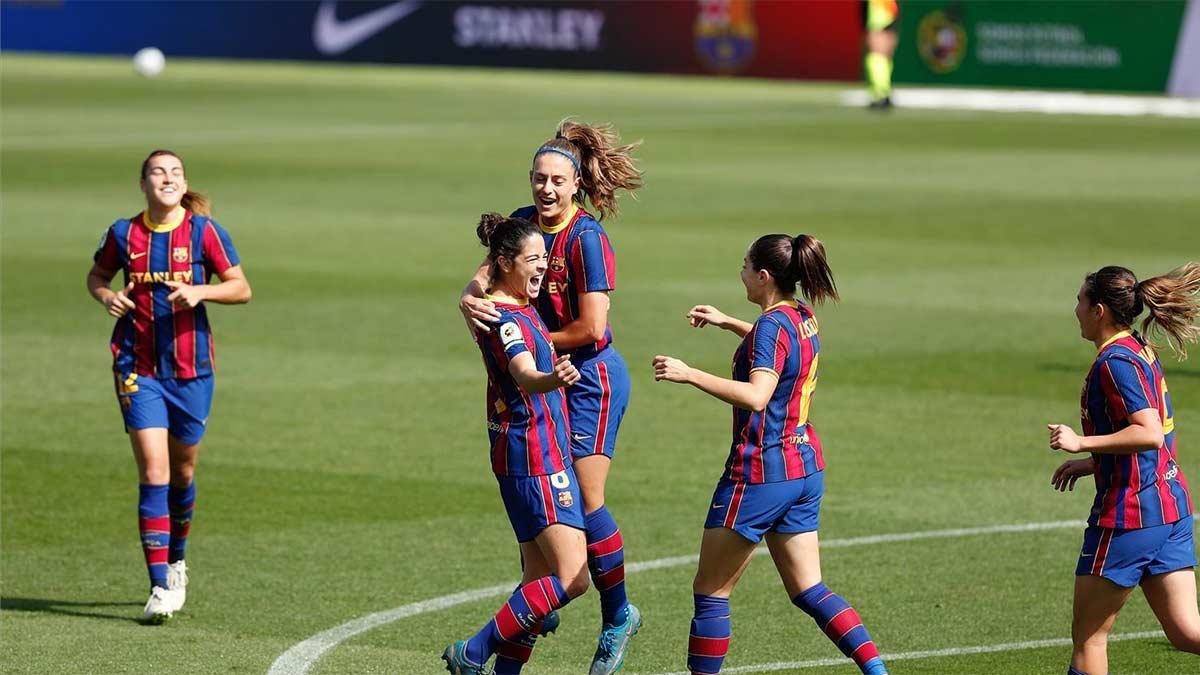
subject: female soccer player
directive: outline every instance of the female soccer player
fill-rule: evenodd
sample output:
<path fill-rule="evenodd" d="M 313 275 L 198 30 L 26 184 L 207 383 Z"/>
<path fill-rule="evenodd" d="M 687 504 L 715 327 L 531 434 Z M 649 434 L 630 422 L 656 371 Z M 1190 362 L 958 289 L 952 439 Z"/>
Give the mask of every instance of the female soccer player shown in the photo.
<path fill-rule="evenodd" d="M 587 530 L 588 560 L 593 582 L 601 597 L 602 628 L 589 675 L 609 675 L 620 669 L 631 638 L 641 626 L 640 612 L 626 598 L 623 546 L 620 530 L 605 505 L 605 486 L 616 444 L 617 432 L 628 404 L 630 384 L 626 363 L 614 347 L 608 320 L 609 294 L 616 285 L 615 257 L 608 236 L 598 220 L 617 214 L 616 192 L 621 188 L 633 194 L 643 183 L 630 153 L 639 144 L 621 145 L 610 126 L 590 126 L 564 120 L 555 135 L 537 148 L 529 176 L 534 204 L 511 214 L 538 223 L 550 257 L 544 292 L 537 298 L 537 311 L 549 327 L 555 348 L 570 354 L 581 375 L 581 382 L 566 391 L 571 430 L 571 449 L 582 492 Z M 483 295 L 489 265 L 485 262 L 465 289 L 459 305 L 474 331 L 487 331 L 487 322 L 498 320 L 493 304 Z M 588 200 L 599 213 L 598 219 L 583 209 Z M 547 631 L 558 622 L 554 614 L 546 621 Z"/>
<path fill-rule="evenodd" d="M 229 234 L 210 217 L 210 202 L 189 189 L 182 159 L 170 150 L 154 150 L 141 165 L 140 184 L 147 205 L 143 213 L 117 221 L 105 231 L 87 279 L 88 291 L 117 321 L 111 340 L 116 394 L 139 472 L 139 528 L 152 591 L 143 612 L 146 622 L 161 623 L 185 605 L 187 577 L 184 555 L 195 499 L 194 470 L 213 395 L 214 346 L 204 303 L 237 304 L 249 302 L 252 293 Z M 117 271 L 123 271 L 124 287 L 115 293 L 109 286 Z M 210 276 L 217 275 L 219 283 L 209 284 Z"/>
<path fill-rule="evenodd" d="M 1131 327 L 1143 310 L 1149 311 L 1140 329 L 1161 329 L 1180 358 L 1186 357 L 1185 344 L 1200 338 L 1200 329 L 1194 323 L 1199 313 L 1200 265 L 1190 263 L 1163 276 L 1138 281 L 1128 268 L 1109 266 L 1087 275 L 1078 293 L 1075 311 L 1082 337 L 1094 343 L 1099 352 L 1087 376 L 1081 396 L 1082 437 L 1065 424 L 1049 424 L 1050 448 L 1073 453 L 1091 453 L 1088 458 L 1063 462 L 1052 475 L 1052 486 L 1061 491 L 1072 489 L 1080 476 L 1094 475 L 1097 490 L 1076 570 L 1072 632 L 1073 650 L 1070 675 L 1103 675 L 1108 672 L 1107 640 L 1115 619 L 1135 586 L 1139 585 L 1172 645 L 1181 650 L 1200 654 L 1200 614 L 1197 610 L 1192 505 L 1184 476 L 1177 463 L 1172 403 L 1155 347 Z"/>
<path fill-rule="evenodd" d="M 734 432 L 727 467 L 715 490 L 702 541 L 698 570 L 693 585 L 695 608 L 688 649 L 688 668 L 694 673 L 719 673 L 728 648 L 731 632 L 729 597 L 764 534 L 782 581 L 794 604 L 810 615 L 837 646 L 867 674 L 886 674 L 885 666 L 857 612 L 822 582 L 819 559 L 818 516 L 822 495 L 824 462 L 820 442 L 808 417 L 817 378 L 819 342 L 817 321 L 809 305 L 795 300 L 797 283 L 811 304 L 839 299 L 822 243 L 810 236 L 773 234 L 756 239 L 745 256 L 741 276 L 749 301 L 763 308 L 754 325 L 731 317 L 706 304 L 694 307 L 687 315 L 693 327 L 712 325 L 732 332 L 744 338 L 734 355 L 733 379 L 717 377 L 667 355 L 654 357 L 655 380 L 689 384 L 733 406 Z"/>
<path fill-rule="evenodd" d="M 566 399 L 561 388 L 577 384 L 581 378 L 569 355 L 556 356 L 549 331 L 529 303 L 540 295 L 548 267 L 547 254 L 539 228 L 526 220 L 486 213 L 476 230 L 481 242 L 488 247 L 489 275 L 487 295 L 500 317 L 476 337 L 488 374 L 488 426 L 491 445 L 491 462 L 512 527 L 519 542 L 523 563 L 522 585 L 474 637 L 450 645 L 442 656 L 451 674 L 484 674 L 487 661 L 496 653 L 495 674 L 518 673 L 530 655 L 545 616 L 588 590 L 585 524 L 577 479 L 572 467 Z"/>

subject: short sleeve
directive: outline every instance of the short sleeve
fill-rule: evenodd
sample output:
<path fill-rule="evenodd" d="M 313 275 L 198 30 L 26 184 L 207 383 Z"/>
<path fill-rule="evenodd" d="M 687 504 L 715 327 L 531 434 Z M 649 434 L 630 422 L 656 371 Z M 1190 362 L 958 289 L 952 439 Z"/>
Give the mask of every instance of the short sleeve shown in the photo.
<path fill-rule="evenodd" d="M 786 334 L 778 323 L 766 317 L 762 317 L 756 323 L 753 329 L 752 359 L 750 371 L 765 369 L 773 372 L 778 375 L 782 372 L 787 353 Z"/>
<path fill-rule="evenodd" d="M 114 227 L 111 226 L 106 229 L 94 254 L 93 259 L 96 264 L 101 268 L 110 271 L 117 271 L 123 267 L 120 251 L 116 240 L 117 238 L 114 232 Z"/>
<path fill-rule="evenodd" d="M 210 273 L 219 275 L 231 267 L 240 264 L 240 260 L 231 238 L 227 231 L 214 221 L 208 220 L 205 225 L 202 240 L 203 254 L 206 266 Z"/>
<path fill-rule="evenodd" d="M 1151 387 L 1143 370 L 1135 362 L 1122 358 L 1108 358 L 1102 366 L 1100 374 L 1101 384 L 1110 418 L 1115 425 L 1123 421 L 1130 415 L 1141 410 L 1155 407 L 1154 398 L 1151 392 Z"/>
<path fill-rule="evenodd" d="M 519 321 L 512 318 L 508 318 L 500 323 L 499 327 L 495 332 L 506 358 L 510 361 L 521 353 L 529 352 L 525 339 L 524 333 Z"/>
<path fill-rule="evenodd" d="M 616 277 L 615 256 L 607 235 L 603 231 L 585 230 L 578 237 L 569 254 L 573 272 L 576 279 L 576 286 L 581 293 L 586 292 L 607 291 L 615 289 Z"/>

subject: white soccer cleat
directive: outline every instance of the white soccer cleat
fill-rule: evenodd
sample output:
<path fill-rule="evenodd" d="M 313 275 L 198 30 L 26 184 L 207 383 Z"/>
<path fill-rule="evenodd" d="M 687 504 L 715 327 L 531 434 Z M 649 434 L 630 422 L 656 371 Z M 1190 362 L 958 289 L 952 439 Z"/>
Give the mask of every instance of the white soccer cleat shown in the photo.
<path fill-rule="evenodd" d="M 175 598 L 174 612 L 182 609 L 186 600 L 186 587 L 188 582 L 187 567 L 185 560 L 180 560 L 168 566 L 167 582 L 170 595 Z"/>
<path fill-rule="evenodd" d="M 152 588 L 150 596 L 145 606 L 143 619 L 147 623 L 160 624 L 170 619 L 175 609 L 176 597 L 173 592 L 161 587 L 156 586 Z"/>

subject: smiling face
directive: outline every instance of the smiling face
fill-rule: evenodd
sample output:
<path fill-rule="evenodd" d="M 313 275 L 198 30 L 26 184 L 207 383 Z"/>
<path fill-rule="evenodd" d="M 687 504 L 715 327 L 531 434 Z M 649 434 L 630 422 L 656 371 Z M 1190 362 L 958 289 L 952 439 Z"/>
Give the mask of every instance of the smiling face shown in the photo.
<path fill-rule="evenodd" d="M 174 155 L 164 154 L 154 156 L 147 160 L 141 183 L 148 207 L 169 211 L 178 206 L 186 193 L 188 186 L 182 161 Z"/>
<path fill-rule="evenodd" d="M 500 274 L 497 285 L 501 287 L 516 299 L 536 299 L 540 292 L 543 278 L 548 266 L 548 256 L 541 233 L 533 233 L 524 239 L 520 253 L 512 260 L 502 256 L 498 261 Z"/>
<path fill-rule="evenodd" d="M 536 157 L 530 175 L 533 200 L 542 224 L 549 226 L 557 224 L 565 217 L 580 186 L 580 178 L 569 158 L 556 152 L 544 152 Z"/>

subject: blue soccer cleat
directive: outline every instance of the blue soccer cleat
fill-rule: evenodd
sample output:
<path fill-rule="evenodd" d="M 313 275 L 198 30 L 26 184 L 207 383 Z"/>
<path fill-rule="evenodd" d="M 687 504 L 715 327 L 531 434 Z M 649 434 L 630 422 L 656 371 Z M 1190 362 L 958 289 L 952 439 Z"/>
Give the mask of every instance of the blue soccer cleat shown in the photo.
<path fill-rule="evenodd" d="M 560 624 L 561 620 L 559 613 L 556 611 L 552 611 L 544 617 L 543 616 L 541 629 L 538 631 L 538 635 L 544 637 L 556 631 Z"/>
<path fill-rule="evenodd" d="M 636 606 L 628 604 L 625 621 L 620 624 L 610 626 L 606 624 L 602 629 L 597 650 L 594 655 L 590 670 L 588 675 L 611 675 L 619 671 L 622 666 L 627 653 L 630 640 L 636 635 L 642 624 L 640 612 Z"/>
<path fill-rule="evenodd" d="M 484 665 L 472 663 L 465 655 L 467 641 L 458 641 L 446 648 L 441 658 L 446 662 L 446 669 L 453 675 L 487 675 L 487 670 Z"/>

